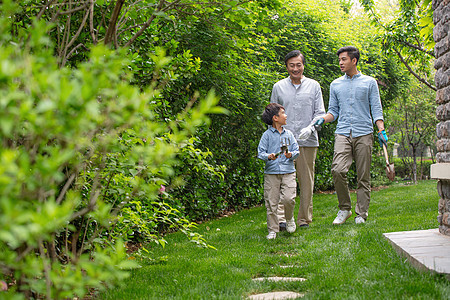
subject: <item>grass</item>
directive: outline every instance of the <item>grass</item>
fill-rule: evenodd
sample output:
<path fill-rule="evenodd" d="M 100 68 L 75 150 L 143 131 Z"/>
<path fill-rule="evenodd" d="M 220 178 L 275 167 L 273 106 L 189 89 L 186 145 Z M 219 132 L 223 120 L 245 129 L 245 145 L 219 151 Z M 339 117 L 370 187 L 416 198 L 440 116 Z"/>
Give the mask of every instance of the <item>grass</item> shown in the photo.
<path fill-rule="evenodd" d="M 141 261 L 141 268 L 134 270 L 121 288 L 112 289 L 98 296 L 99 299 L 241 299 L 253 294 L 276 291 L 292 291 L 306 294 L 302 299 L 450 299 L 450 283 L 444 276 L 418 271 L 398 255 L 382 234 L 389 232 L 429 229 L 438 227 L 436 218 L 439 197 L 436 190 L 436 180 L 419 182 L 416 186 L 400 184 L 372 193 L 368 222 L 357 226 L 351 218 L 341 226 L 331 226 L 338 209 L 336 195 L 330 194 L 314 194 L 314 219 L 309 229 L 298 229 L 294 234 L 282 233 L 273 241 L 266 240 L 266 216 L 264 206 L 238 212 L 231 216 L 200 224 L 198 231 L 218 250 L 198 248 L 179 233 L 167 235 L 168 244 L 164 249 L 152 247 L 152 257 L 165 257 L 158 262 Z M 251 279 L 262 276 L 285 276 L 307 278 L 305 282 L 255 282 Z M 352 204 L 356 202 L 356 194 L 352 193 Z"/>

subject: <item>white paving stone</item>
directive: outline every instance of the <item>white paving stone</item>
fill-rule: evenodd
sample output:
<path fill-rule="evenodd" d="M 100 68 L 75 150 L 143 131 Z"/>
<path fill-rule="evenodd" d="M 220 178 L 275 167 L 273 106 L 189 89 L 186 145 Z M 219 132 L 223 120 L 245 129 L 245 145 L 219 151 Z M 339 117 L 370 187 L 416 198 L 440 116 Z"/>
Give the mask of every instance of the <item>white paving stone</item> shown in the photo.
<path fill-rule="evenodd" d="M 397 252 L 404 256 L 406 256 L 413 266 L 420 269 L 443 274 L 450 280 L 450 237 L 440 234 L 438 229 L 431 229 L 427 230 L 407 231 L 400 232 L 384 233 L 385 238 L 387 238 Z"/>
<path fill-rule="evenodd" d="M 306 279 L 305 278 L 293 277 L 261 277 L 257 278 L 254 278 L 253 281 L 266 281 L 264 280 L 273 281 L 306 281 Z"/>
<path fill-rule="evenodd" d="M 247 299 L 256 300 L 277 300 L 294 299 L 303 297 L 305 295 L 299 293 L 288 291 L 281 291 L 277 292 L 272 292 L 260 294 L 252 295 Z"/>

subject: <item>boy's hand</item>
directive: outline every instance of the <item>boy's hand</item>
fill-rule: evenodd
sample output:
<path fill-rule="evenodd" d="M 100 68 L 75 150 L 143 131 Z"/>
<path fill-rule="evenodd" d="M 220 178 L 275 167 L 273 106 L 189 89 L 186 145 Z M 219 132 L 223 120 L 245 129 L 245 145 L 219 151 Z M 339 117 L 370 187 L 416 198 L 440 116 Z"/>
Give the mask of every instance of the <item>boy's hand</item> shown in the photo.
<path fill-rule="evenodd" d="M 286 152 L 285 155 L 286 158 L 291 158 L 292 157 L 292 153 L 290 152 Z"/>
<path fill-rule="evenodd" d="M 272 154 L 269 154 L 268 159 L 271 160 L 275 160 L 277 158 L 275 154 L 274 153 L 270 153 Z"/>

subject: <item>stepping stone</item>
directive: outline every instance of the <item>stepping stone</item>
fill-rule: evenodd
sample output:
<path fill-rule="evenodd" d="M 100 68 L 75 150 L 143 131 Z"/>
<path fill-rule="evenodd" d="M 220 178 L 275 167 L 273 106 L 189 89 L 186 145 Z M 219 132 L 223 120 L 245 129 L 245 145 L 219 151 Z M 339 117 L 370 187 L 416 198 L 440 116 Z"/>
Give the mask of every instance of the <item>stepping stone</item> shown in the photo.
<path fill-rule="evenodd" d="M 288 291 L 282 291 L 278 292 L 272 292 L 260 294 L 251 295 L 248 299 L 255 300 L 275 300 L 294 299 L 305 296 L 304 295 L 304 294 Z"/>
<path fill-rule="evenodd" d="M 293 265 L 280 265 L 279 267 L 284 269 L 285 268 L 292 268 L 296 266 Z"/>
<path fill-rule="evenodd" d="M 264 280 L 273 281 L 306 281 L 306 279 L 305 278 L 293 277 L 261 277 L 257 278 L 254 278 L 253 281 L 266 281 Z"/>

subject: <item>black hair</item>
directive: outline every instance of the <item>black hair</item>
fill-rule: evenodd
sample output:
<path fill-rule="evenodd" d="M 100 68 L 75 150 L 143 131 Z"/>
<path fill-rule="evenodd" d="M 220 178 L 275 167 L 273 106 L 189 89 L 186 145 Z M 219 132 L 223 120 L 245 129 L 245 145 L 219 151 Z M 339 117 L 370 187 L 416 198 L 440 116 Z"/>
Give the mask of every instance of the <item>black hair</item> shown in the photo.
<path fill-rule="evenodd" d="M 300 56 L 300 57 L 302 60 L 304 66 L 306 63 L 306 61 L 304 55 L 298 50 L 294 50 L 286 54 L 284 61 L 285 61 L 285 65 L 287 66 L 287 61 L 291 58 Z"/>
<path fill-rule="evenodd" d="M 273 116 L 278 115 L 279 111 L 284 108 L 283 106 L 277 103 L 271 103 L 266 106 L 264 111 L 262 115 L 262 121 L 268 125 L 273 125 Z"/>
<path fill-rule="evenodd" d="M 344 52 L 347 52 L 349 57 L 353 60 L 355 57 L 357 61 L 356 64 L 358 63 L 360 57 L 360 53 L 358 49 L 359 48 L 357 48 L 353 46 L 347 46 L 340 48 L 337 52 L 337 56 Z"/>

